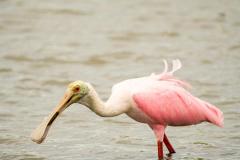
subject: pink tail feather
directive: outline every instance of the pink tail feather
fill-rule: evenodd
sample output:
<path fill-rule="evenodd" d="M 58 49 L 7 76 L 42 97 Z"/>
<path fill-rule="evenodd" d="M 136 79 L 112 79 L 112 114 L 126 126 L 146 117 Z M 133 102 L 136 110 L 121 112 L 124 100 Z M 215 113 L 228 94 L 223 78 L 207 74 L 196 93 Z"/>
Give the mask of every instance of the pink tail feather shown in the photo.
<path fill-rule="evenodd" d="M 206 107 L 212 112 L 209 112 L 208 117 L 207 117 L 209 122 L 210 122 L 220 127 L 223 127 L 224 125 L 223 123 L 224 119 L 222 111 L 221 111 L 216 107 L 206 102 L 205 103 Z"/>

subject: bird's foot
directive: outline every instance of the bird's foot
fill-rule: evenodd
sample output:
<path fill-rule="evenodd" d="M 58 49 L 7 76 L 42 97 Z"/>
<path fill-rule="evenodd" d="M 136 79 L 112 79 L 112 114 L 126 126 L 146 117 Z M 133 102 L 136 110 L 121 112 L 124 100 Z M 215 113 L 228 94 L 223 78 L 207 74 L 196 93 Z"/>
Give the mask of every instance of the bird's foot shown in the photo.
<path fill-rule="evenodd" d="M 167 153 L 169 154 L 165 154 L 167 155 L 162 158 L 159 157 L 158 160 L 172 160 L 172 154 L 171 153 Z"/>
<path fill-rule="evenodd" d="M 172 157 L 172 155 L 175 153 L 170 153 L 166 154 L 166 158 L 165 156 L 166 160 L 172 160 L 173 155 Z"/>

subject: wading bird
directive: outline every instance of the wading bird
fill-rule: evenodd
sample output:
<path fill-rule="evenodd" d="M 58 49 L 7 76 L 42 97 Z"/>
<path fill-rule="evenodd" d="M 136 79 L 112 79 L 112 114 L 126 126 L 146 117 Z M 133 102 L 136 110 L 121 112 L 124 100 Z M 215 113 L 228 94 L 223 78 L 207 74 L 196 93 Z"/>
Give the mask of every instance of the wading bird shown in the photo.
<path fill-rule="evenodd" d="M 79 103 L 87 107 L 98 115 L 104 117 L 113 117 L 124 113 L 133 119 L 139 122 L 148 124 L 154 132 L 157 140 L 158 150 L 158 159 L 161 160 L 164 158 L 163 151 L 163 142 L 169 151 L 169 155 L 175 153 L 175 151 L 168 139 L 165 130 L 167 126 L 184 126 L 197 124 L 206 121 L 221 127 L 223 126 L 223 114 L 219 109 L 209 103 L 191 95 L 185 88 L 190 86 L 186 83 L 174 77 L 173 73 L 181 68 L 181 62 L 178 60 L 173 60 L 172 70 L 168 72 L 168 65 L 165 59 L 164 61 L 165 69 L 160 75 L 152 74 L 150 76 L 126 80 L 113 86 L 111 95 L 106 102 L 102 101 L 91 84 L 83 81 L 77 81 L 70 83 L 64 96 L 57 107 L 52 112 L 32 133 L 31 138 L 35 143 L 42 143 L 46 137 L 50 127 L 53 122 L 62 111 L 74 103 Z"/>

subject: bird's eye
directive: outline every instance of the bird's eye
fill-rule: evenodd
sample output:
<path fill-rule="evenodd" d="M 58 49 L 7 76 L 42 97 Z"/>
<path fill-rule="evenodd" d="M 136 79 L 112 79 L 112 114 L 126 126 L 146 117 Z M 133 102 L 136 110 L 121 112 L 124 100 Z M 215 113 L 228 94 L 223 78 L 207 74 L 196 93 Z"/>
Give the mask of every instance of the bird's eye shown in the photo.
<path fill-rule="evenodd" d="M 75 89 L 74 87 L 74 92 L 79 92 L 80 91 L 80 87 L 76 87 Z"/>

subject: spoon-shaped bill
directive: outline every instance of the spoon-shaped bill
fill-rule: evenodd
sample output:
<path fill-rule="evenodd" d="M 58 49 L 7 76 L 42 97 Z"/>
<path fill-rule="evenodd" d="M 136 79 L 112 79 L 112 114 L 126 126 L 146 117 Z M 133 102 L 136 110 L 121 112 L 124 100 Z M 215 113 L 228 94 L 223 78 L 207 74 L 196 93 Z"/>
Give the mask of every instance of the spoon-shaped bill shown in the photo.
<path fill-rule="evenodd" d="M 54 121 L 63 110 L 65 109 L 70 105 L 71 99 L 73 95 L 71 92 L 66 92 L 64 96 L 57 107 L 50 113 L 48 117 L 46 117 L 38 127 L 32 132 L 31 136 L 31 140 L 39 144 L 43 142 L 46 137 L 49 130 L 51 126 Z"/>

